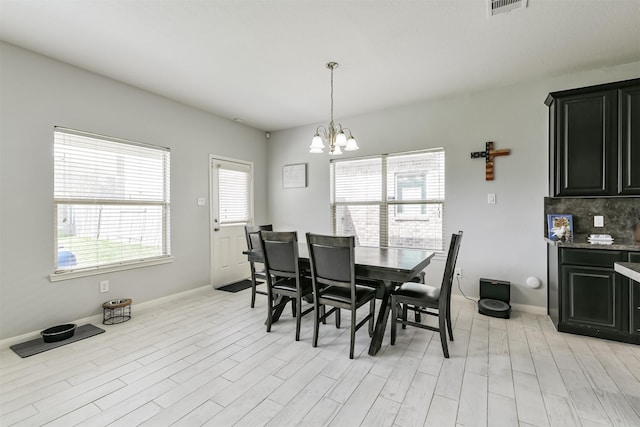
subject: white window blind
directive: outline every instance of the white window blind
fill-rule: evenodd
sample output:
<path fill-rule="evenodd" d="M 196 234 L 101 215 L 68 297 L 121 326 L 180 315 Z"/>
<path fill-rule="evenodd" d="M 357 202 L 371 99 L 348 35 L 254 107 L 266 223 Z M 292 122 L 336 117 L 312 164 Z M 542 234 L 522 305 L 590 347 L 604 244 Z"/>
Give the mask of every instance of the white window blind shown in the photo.
<path fill-rule="evenodd" d="M 57 228 L 55 251 L 56 273 L 98 268 L 170 256 L 169 231 L 170 197 L 170 149 L 141 144 L 63 128 L 56 127 L 54 131 L 54 209 Z"/>
<path fill-rule="evenodd" d="M 334 233 L 341 235 L 355 235 L 359 245 L 420 248 L 442 251 L 444 247 L 443 239 L 444 183 L 444 149 L 435 149 L 419 152 L 384 155 L 362 159 L 344 160 L 335 160 L 331 162 L 331 201 Z"/>
<path fill-rule="evenodd" d="M 221 225 L 244 224 L 249 223 L 250 215 L 250 176 L 250 166 L 237 163 L 226 163 L 219 165 L 218 171 L 218 185 L 219 219 Z"/>

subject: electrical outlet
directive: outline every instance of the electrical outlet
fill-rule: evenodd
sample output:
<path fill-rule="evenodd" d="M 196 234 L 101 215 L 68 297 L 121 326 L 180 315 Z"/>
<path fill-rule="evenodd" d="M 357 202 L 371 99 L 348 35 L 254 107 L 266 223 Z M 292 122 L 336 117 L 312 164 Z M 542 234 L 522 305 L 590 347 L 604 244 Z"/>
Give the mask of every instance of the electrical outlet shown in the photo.
<path fill-rule="evenodd" d="M 107 280 L 102 280 L 104 281 L 100 281 L 100 293 L 104 293 L 109 292 L 109 281 Z"/>
<path fill-rule="evenodd" d="M 461 278 L 463 277 L 462 270 L 461 268 L 456 268 L 455 271 L 455 276 Z"/>

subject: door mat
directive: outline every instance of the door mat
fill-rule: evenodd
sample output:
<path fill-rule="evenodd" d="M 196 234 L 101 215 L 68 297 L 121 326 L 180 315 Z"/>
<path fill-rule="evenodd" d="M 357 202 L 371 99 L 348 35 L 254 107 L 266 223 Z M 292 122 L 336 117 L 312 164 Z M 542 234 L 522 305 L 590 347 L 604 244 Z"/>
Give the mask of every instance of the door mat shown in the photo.
<path fill-rule="evenodd" d="M 42 337 L 29 341 L 11 346 L 9 347 L 22 358 L 31 356 L 40 353 L 93 336 L 106 332 L 104 330 L 91 324 L 86 324 L 78 327 L 73 336 L 65 340 L 47 343 Z"/>
<path fill-rule="evenodd" d="M 245 279 L 228 285 L 223 286 L 216 289 L 218 290 L 235 293 L 240 291 L 251 287 L 253 283 L 249 280 Z M 255 282 L 258 284 L 261 282 Z"/>

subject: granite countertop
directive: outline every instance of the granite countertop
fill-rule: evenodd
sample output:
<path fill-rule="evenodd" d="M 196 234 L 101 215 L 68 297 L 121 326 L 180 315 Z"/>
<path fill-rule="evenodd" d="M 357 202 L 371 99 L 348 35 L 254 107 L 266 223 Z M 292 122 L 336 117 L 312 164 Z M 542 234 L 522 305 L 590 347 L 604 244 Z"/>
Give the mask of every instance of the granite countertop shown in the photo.
<path fill-rule="evenodd" d="M 632 239 L 628 240 L 616 238 L 615 235 L 613 244 L 592 244 L 587 241 L 588 235 L 575 235 L 572 239 L 565 241 L 554 241 L 546 237 L 545 240 L 548 244 L 560 247 L 574 248 L 593 249 L 615 250 L 634 251 L 640 252 L 640 243 Z"/>
<path fill-rule="evenodd" d="M 640 282 L 640 263 L 622 262 L 614 262 L 614 270 L 619 273 L 635 281 Z"/>

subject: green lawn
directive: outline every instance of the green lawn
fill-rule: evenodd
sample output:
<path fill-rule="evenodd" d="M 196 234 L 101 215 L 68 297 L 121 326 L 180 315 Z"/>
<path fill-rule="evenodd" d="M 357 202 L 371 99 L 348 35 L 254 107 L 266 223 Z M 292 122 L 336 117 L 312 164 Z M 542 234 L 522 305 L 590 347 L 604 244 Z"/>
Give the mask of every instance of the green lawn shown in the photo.
<path fill-rule="evenodd" d="M 93 266 L 100 264 L 105 264 L 114 263 L 127 260 L 153 257 L 162 255 L 162 251 L 160 247 L 137 244 L 130 244 L 114 241 L 90 238 L 63 236 L 59 236 L 58 243 L 59 248 L 70 251 L 76 256 L 77 264 L 74 268 Z"/>

